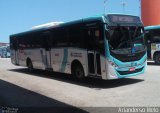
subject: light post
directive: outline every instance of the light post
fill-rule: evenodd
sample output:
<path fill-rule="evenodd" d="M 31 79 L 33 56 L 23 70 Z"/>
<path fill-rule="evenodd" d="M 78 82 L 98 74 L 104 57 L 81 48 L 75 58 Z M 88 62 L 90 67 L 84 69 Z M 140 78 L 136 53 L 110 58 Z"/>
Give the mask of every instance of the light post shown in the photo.
<path fill-rule="evenodd" d="M 123 13 L 125 13 L 125 7 L 127 3 L 125 2 L 124 1 L 124 0 L 121 2 L 121 4 L 123 8 Z"/>
<path fill-rule="evenodd" d="M 109 0 L 104 0 L 104 15 L 106 12 L 106 4 L 108 1 Z"/>
<path fill-rule="evenodd" d="M 139 5 L 140 3 L 139 8 L 139 15 L 141 18 L 141 0 L 139 0 Z"/>

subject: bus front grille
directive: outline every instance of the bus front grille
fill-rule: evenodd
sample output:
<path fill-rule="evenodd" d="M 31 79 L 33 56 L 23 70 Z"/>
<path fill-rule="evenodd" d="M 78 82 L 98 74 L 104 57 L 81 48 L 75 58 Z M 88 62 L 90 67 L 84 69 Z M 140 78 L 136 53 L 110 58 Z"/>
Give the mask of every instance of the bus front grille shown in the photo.
<path fill-rule="evenodd" d="M 127 54 L 128 55 L 124 54 L 117 54 L 113 52 L 111 52 L 111 55 L 122 62 L 131 62 L 140 60 L 146 53 L 146 51 L 141 52 L 137 53 L 132 56 L 131 56 Z"/>
<path fill-rule="evenodd" d="M 144 67 L 137 69 L 134 71 L 116 71 L 121 75 L 125 75 L 130 74 L 137 73 L 142 71 Z"/>

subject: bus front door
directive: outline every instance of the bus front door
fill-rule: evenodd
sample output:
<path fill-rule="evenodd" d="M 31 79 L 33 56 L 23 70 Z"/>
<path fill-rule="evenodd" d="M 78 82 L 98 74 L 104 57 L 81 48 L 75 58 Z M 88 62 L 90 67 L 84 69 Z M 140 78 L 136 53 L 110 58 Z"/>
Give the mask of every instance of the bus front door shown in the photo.
<path fill-rule="evenodd" d="M 96 52 L 90 51 L 88 51 L 88 67 L 89 75 L 93 75 L 100 76 L 101 74 L 101 69 L 100 58 L 100 54 Z"/>
<path fill-rule="evenodd" d="M 97 46 L 96 48 L 96 40 L 97 42 L 96 37 L 97 28 L 90 28 L 89 30 L 88 28 L 88 34 L 87 32 L 88 36 L 87 41 L 88 48 L 87 46 L 88 50 L 88 71 L 89 75 L 94 76 L 101 76 L 101 64 L 100 53 L 97 51 L 96 50 Z"/>

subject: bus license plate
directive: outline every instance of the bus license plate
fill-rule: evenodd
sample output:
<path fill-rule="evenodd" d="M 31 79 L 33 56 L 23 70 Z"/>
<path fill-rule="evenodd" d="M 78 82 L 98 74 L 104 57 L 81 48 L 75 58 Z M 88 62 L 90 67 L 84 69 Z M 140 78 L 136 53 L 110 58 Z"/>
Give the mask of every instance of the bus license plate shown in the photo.
<path fill-rule="evenodd" d="M 135 68 L 134 67 L 132 68 L 130 68 L 129 71 L 132 71 L 130 72 L 135 71 Z"/>

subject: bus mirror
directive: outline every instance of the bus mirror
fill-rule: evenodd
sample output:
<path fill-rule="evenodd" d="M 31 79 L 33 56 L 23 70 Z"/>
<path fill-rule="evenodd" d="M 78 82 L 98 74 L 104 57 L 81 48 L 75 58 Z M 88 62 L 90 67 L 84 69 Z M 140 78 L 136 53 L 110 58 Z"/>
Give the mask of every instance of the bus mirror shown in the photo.
<path fill-rule="evenodd" d="M 144 28 L 143 26 L 142 29 L 142 30 L 145 35 L 146 32 Z"/>

